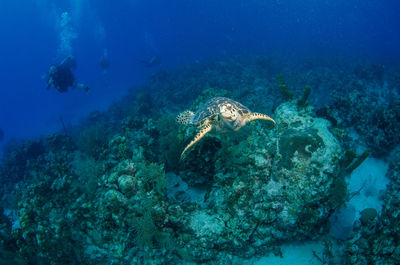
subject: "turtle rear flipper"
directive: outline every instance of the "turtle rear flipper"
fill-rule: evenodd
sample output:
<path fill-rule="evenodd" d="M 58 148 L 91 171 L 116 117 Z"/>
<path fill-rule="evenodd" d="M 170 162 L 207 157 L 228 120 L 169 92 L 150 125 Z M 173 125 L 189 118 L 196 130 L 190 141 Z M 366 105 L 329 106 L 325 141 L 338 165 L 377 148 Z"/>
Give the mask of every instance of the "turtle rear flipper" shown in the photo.
<path fill-rule="evenodd" d="M 199 131 L 191 142 L 186 146 L 181 155 L 181 160 L 184 160 L 186 156 L 186 151 L 205 136 L 206 134 L 212 130 L 212 126 L 209 124 L 207 124 Z"/>
<path fill-rule="evenodd" d="M 194 115 L 195 114 L 191 111 L 188 110 L 184 111 L 177 115 L 176 120 L 178 123 L 183 124 L 189 124 L 191 120 L 191 119 Z"/>

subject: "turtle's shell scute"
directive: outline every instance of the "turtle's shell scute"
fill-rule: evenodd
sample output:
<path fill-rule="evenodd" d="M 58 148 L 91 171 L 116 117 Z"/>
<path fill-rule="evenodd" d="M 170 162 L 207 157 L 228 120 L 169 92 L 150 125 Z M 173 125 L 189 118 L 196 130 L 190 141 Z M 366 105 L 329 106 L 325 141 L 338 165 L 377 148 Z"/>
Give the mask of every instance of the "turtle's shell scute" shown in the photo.
<path fill-rule="evenodd" d="M 221 106 L 225 106 L 229 109 L 236 110 L 241 114 L 239 115 L 245 116 L 249 114 L 250 110 L 246 107 L 240 103 L 228 98 L 224 97 L 215 97 L 210 100 L 203 105 L 199 110 L 195 112 L 192 118 L 190 123 L 194 124 L 198 126 L 202 125 L 207 119 L 212 120 L 214 119 L 216 115 L 220 114 Z"/>

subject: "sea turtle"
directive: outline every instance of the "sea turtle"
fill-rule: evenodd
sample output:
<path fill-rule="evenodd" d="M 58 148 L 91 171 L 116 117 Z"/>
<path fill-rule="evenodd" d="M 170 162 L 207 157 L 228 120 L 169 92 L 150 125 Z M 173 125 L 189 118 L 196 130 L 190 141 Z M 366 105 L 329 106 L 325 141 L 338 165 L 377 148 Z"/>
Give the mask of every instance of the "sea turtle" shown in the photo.
<path fill-rule="evenodd" d="M 200 130 L 191 142 L 186 146 L 181 155 L 181 159 L 185 158 L 186 151 L 190 148 L 208 133 L 214 129 L 217 132 L 232 131 L 236 131 L 247 124 L 249 122 L 255 120 L 265 120 L 269 121 L 274 125 L 276 124 L 274 120 L 268 116 L 264 114 L 252 112 L 246 107 L 240 103 L 225 97 L 215 97 L 204 104 L 199 110 L 194 113 L 191 111 L 187 110 L 181 113 L 176 117 L 176 121 L 181 124 L 190 124 L 198 126 Z"/>

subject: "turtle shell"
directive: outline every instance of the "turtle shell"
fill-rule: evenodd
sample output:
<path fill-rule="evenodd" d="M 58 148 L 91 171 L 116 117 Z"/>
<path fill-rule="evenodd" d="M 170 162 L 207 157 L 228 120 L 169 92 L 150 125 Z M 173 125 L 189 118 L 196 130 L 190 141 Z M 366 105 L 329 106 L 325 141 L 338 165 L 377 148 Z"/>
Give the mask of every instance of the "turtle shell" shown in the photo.
<path fill-rule="evenodd" d="M 228 98 L 224 97 L 215 97 L 208 101 L 197 111 L 196 111 L 191 119 L 191 123 L 200 126 L 207 120 L 214 120 L 216 116 L 220 114 L 221 106 L 225 106 L 227 110 L 238 111 L 240 115 L 245 116 L 251 113 L 249 109 L 240 103 Z"/>

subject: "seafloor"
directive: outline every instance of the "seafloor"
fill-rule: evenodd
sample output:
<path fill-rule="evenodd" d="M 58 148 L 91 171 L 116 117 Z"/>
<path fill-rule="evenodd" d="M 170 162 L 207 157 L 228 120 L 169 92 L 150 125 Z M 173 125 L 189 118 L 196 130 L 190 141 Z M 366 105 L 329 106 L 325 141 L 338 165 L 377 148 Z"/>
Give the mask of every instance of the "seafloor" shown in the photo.
<path fill-rule="evenodd" d="M 294 60 L 264 56 L 243 56 L 199 63 L 171 71 L 158 71 L 142 86 L 132 88 L 127 95 L 103 112 L 94 111 L 77 126 L 64 128 L 58 133 L 31 140 L 7 143 L 1 168 L 0 257 L 3 264 L 283 264 L 286 257 L 309 264 L 400 264 L 400 170 L 400 73 L 398 65 L 383 65 L 364 60 L 321 59 L 317 58 Z M 218 96 L 229 97 L 247 106 L 250 110 L 269 115 L 277 122 L 273 129 L 266 121 L 253 121 L 237 132 L 208 134 L 193 147 L 184 160 L 180 160 L 180 154 L 198 130 L 195 126 L 176 124 L 175 116 L 186 109 L 197 111 L 207 100 Z"/>

